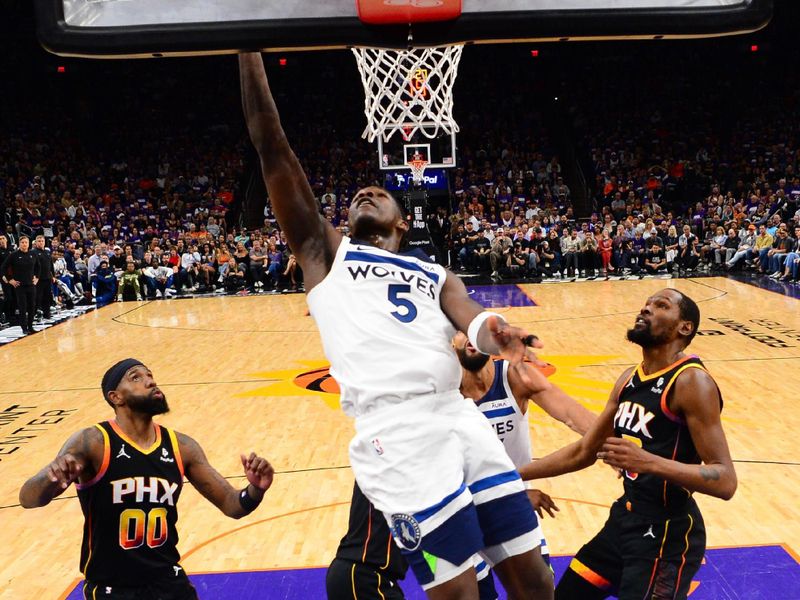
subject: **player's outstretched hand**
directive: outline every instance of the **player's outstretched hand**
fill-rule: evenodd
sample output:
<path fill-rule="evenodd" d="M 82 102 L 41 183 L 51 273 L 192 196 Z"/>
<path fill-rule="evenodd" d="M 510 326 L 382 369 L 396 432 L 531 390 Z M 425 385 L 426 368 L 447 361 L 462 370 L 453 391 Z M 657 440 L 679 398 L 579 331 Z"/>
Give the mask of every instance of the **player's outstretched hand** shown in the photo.
<path fill-rule="evenodd" d="M 267 491 L 272 484 L 274 477 L 274 470 L 271 464 L 264 458 L 258 456 L 252 451 L 249 456 L 241 455 L 241 459 L 248 482 L 257 488 L 263 491 Z"/>
<path fill-rule="evenodd" d="M 57 457 L 47 468 L 47 477 L 52 483 L 56 483 L 60 485 L 61 489 L 65 489 L 73 482 L 77 480 L 83 468 L 83 466 L 73 454 L 66 453 Z"/>
<path fill-rule="evenodd" d="M 547 512 L 553 519 L 556 516 L 553 511 L 559 512 L 560 510 L 549 495 L 537 489 L 528 489 L 526 492 L 533 507 L 541 519 L 543 516 L 543 510 Z"/>
<path fill-rule="evenodd" d="M 487 320 L 487 326 L 491 334 L 493 339 L 499 348 L 501 356 L 513 364 L 521 363 L 526 357 L 527 353 L 526 341 L 530 341 L 535 347 L 541 347 L 541 343 L 536 336 L 532 336 L 523 329 L 512 326 L 495 316 L 490 316 Z"/>

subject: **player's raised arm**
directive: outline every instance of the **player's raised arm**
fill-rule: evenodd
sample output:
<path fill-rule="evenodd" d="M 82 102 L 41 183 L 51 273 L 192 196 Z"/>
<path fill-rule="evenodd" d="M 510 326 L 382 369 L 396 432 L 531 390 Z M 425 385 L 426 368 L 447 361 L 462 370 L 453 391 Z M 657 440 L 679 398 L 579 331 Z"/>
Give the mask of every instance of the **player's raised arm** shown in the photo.
<path fill-rule="evenodd" d="M 719 390 L 710 375 L 702 369 L 686 369 L 676 380 L 674 388 L 675 409 L 685 420 L 695 446 L 703 464 L 687 464 L 651 454 L 622 438 L 610 438 L 603 446 L 601 455 L 606 463 L 614 467 L 642 473 L 650 473 L 689 490 L 699 492 L 727 500 L 733 496 L 738 485 L 737 478 L 720 418 L 721 408 Z"/>
<path fill-rule="evenodd" d="M 523 480 L 530 480 L 551 477 L 583 469 L 594 463 L 597 459 L 597 453 L 607 438 L 613 435 L 613 421 L 618 405 L 619 392 L 627 380 L 633 368 L 633 366 L 625 371 L 617 381 L 611 393 L 607 404 L 603 411 L 595 420 L 586 433 L 581 439 L 523 467 L 519 471 Z"/>
<path fill-rule="evenodd" d="M 89 479 L 93 476 L 96 464 L 100 464 L 103 453 L 103 436 L 96 427 L 90 427 L 74 433 L 63 446 L 54 460 L 25 482 L 20 490 L 19 496 L 20 504 L 25 508 L 34 508 L 47 505 L 56 497 L 62 494 L 72 482 Z"/>
<path fill-rule="evenodd" d="M 275 471 L 267 460 L 251 453 L 249 457 L 240 456 L 248 484 L 243 490 L 236 490 L 208 461 L 203 450 L 195 440 L 184 434 L 177 433 L 186 476 L 192 485 L 208 500 L 223 512 L 226 516 L 237 519 L 245 516 L 257 508 L 272 483 Z"/>
<path fill-rule="evenodd" d="M 263 175 L 273 210 L 293 252 L 297 257 L 306 277 L 306 290 L 311 288 L 323 279 L 329 270 L 342 236 L 322 217 L 303 169 L 288 143 L 268 82 L 260 53 L 247 53 L 239 55 L 241 90 L 244 114 L 250 137 L 259 155 Z"/>

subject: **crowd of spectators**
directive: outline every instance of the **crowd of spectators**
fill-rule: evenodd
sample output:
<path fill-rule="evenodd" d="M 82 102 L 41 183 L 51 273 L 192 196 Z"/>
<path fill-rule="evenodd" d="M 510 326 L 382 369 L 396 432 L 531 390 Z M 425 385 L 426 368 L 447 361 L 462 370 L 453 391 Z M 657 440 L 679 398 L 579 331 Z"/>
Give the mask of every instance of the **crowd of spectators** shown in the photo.
<path fill-rule="evenodd" d="M 672 275 L 700 271 L 747 269 L 796 282 L 800 191 L 800 128 L 793 117 L 800 103 L 800 94 L 783 80 L 780 65 L 755 62 L 742 74 L 742 63 L 691 64 L 695 57 L 678 58 L 669 68 L 641 57 L 615 58 L 605 65 L 595 63 L 576 65 L 571 78 L 581 82 L 579 95 L 556 85 L 550 88 L 568 99 L 570 116 L 578 133 L 576 141 L 591 188 L 591 210 L 577 220 L 570 205 L 570 190 L 559 177 L 557 156 L 524 166 L 529 178 L 514 188 L 511 200 L 496 209 L 488 198 L 497 196 L 497 185 L 475 190 L 468 202 L 457 203 L 452 219 L 450 265 L 458 269 L 514 278 Z M 618 79 L 607 74 L 624 71 L 635 84 L 621 88 Z M 506 145 L 503 153 L 520 156 L 527 146 Z M 549 189 L 536 191 L 530 178 L 534 174 Z M 719 86 L 704 85 L 713 67 Z M 497 181 L 497 172 L 486 175 Z M 737 97 L 736 103 L 721 100 Z"/>
<path fill-rule="evenodd" d="M 762 98 L 749 85 L 738 91 L 744 102 L 719 106 L 719 91 L 697 87 L 698 71 L 669 78 L 642 75 L 642 85 L 621 102 L 614 79 L 583 73 L 583 94 L 567 96 L 592 190 L 591 213 L 576 217 L 572 195 L 542 112 L 528 101 L 531 83 L 522 78 L 474 93 L 474 71 L 457 84 L 456 116 L 461 124 L 458 165 L 450 171 L 449 198 L 428 216 L 429 229 L 445 264 L 456 270 L 517 279 L 666 275 L 703 270 L 752 269 L 780 279 L 797 280 L 800 263 L 800 176 L 800 131 L 791 116 L 799 98 L 787 85 Z M 189 83 L 164 64 L 147 81 L 114 81 L 120 88 L 113 104 L 59 82 L 47 82 L 36 103 L 25 98 L 10 102 L 0 117 L 0 196 L 4 200 L 6 248 L 13 250 L 25 235 L 50 255 L 53 303 L 94 302 L 99 306 L 117 300 L 172 297 L 183 293 L 302 290 L 302 276 L 267 204 L 261 227 L 244 231 L 237 216 L 253 160 L 242 125 L 234 68 L 218 79 Z M 359 138 L 364 117 L 348 98 L 329 93 L 336 85 L 357 84 L 354 68 L 349 83 L 338 66 L 315 63 L 315 79 L 297 80 L 282 72 L 273 73 L 273 86 L 287 131 L 326 219 L 346 233 L 349 202 L 357 188 L 382 182 L 372 146 Z M 4 285 L 5 319 L 14 318 L 9 291 Z M 44 111 L 41 97 L 52 99 Z M 98 79 L 93 72 L 81 84 Z"/>
<path fill-rule="evenodd" d="M 0 255 L 15 250 L 25 237 L 45 251 L 52 266 L 52 295 L 36 303 L 40 319 L 48 319 L 50 305 L 68 307 L 77 302 L 95 302 L 99 307 L 116 300 L 170 297 L 189 292 L 235 292 L 301 289 L 302 282 L 285 239 L 268 219 L 262 226 L 245 231 L 233 217 L 246 168 L 245 138 L 239 121 L 238 91 L 226 81 L 199 82 L 189 87 L 167 67 L 151 66 L 159 77 L 143 82 L 118 80 L 121 91 L 112 105 L 85 92 L 82 79 L 42 81 L 37 101 L 9 101 L 0 114 L 0 189 L 5 227 Z M 13 286 L 3 284 L 3 303 L 0 315 L 6 323 L 17 320 Z M 191 103 L 203 93 L 215 97 L 215 102 Z M 145 109 L 140 108 L 143 96 L 149 98 Z M 103 78 L 92 72 L 87 79 Z"/>

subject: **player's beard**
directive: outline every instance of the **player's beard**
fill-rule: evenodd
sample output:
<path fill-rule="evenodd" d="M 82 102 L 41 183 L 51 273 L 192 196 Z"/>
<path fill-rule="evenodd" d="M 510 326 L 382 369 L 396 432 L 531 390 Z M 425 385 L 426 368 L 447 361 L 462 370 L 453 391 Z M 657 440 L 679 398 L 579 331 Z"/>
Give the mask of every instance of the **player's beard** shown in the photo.
<path fill-rule="evenodd" d="M 486 365 L 490 357 L 489 355 L 478 353 L 471 355 L 467 354 L 466 348 L 456 348 L 456 351 L 459 361 L 463 368 L 471 372 L 478 372 Z"/>
<path fill-rule="evenodd" d="M 161 391 L 161 397 L 154 396 L 159 390 L 153 389 L 147 395 L 135 396 L 131 396 L 127 398 L 127 404 L 132 411 L 152 416 L 164 414 L 170 411 L 165 395 Z"/>
<path fill-rule="evenodd" d="M 627 340 L 638 345 L 644 349 L 652 348 L 663 344 L 667 342 L 668 338 L 666 334 L 658 335 L 653 334 L 649 324 L 640 329 L 635 327 L 628 330 L 626 335 Z"/>
<path fill-rule="evenodd" d="M 367 241 L 373 236 L 377 235 L 382 237 L 387 235 L 385 224 L 381 222 L 377 214 L 360 214 L 357 218 L 353 220 L 351 228 L 351 233 L 354 238 L 358 240 Z"/>

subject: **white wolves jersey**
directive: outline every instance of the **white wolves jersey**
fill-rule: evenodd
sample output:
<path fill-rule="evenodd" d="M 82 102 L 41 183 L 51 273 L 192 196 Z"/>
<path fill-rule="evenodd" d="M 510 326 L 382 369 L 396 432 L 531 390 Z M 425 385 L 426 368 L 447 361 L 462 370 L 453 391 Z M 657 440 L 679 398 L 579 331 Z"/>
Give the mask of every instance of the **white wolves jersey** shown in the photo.
<path fill-rule="evenodd" d="M 515 467 L 519 468 L 529 463 L 532 458 L 532 452 L 527 411 L 523 415 L 512 393 L 508 378 L 509 363 L 504 360 L 494 360 L 495 374 L 492 384 L 487 392 L 477 403 L 477 407 L 489 421 L 498 437 L 502 442 Z"/>
<path fill-rule="evenodd" d="M 342 408 L 346 414 L 357 417 L 382 407 L 402 402 L 414 396 L 459 390 L 461 368 L 450 342 L 456 330 L 441 308 L 440 295 L 447 273 L 443 267 L 415 255 L 393 253 L 343 236 L 330 271 L 322 281 L 307 294 L 308 307 L 319 328 L 325 354 L 331 365 L 330 372 L 340 386 Z"/>

